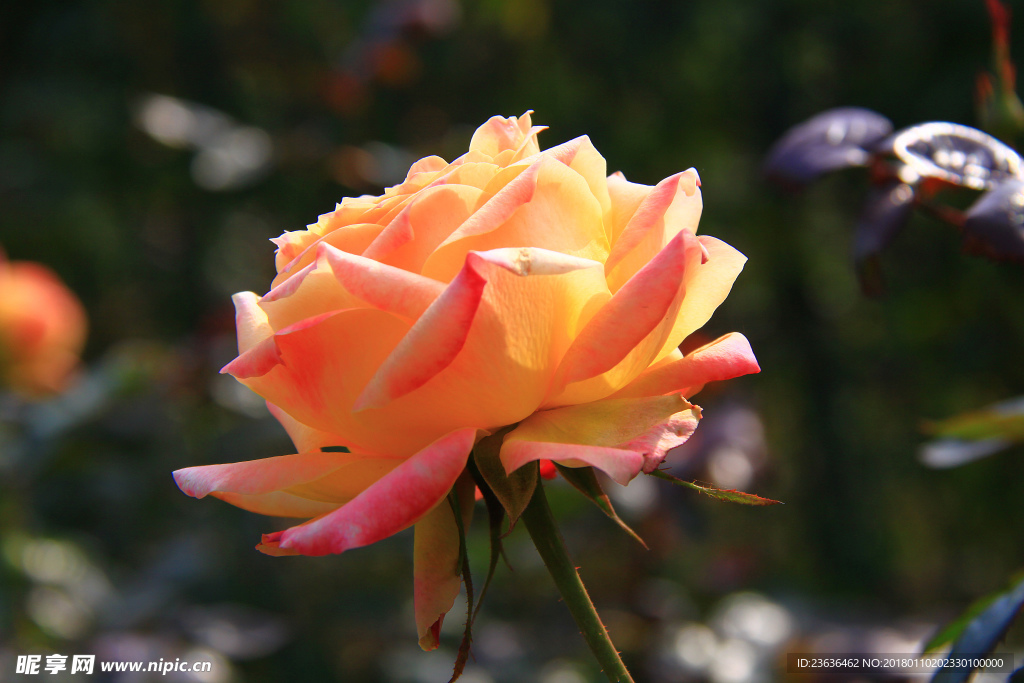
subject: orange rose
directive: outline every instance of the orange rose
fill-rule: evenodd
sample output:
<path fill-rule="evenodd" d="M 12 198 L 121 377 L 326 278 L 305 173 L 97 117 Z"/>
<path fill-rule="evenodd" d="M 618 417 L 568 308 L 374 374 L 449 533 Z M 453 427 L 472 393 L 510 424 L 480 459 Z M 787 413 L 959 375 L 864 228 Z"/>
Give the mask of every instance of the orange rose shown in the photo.
<path fill-rule="evenodd" d="M 459 590 L 458 535 L 454 514 L 444 500 L 461 475 L 477 439 L 503 426 L 518 424 L 504 439 L 500 457 L 508 472 L 534 460 L 549 459 L 570 466 L 595 465 L 621 484 L 658 465 L 668 449 L 685 441 L 697 424 L 699 409 L 684 400 L 706 383 L 759 370 L 746 339 L 731 333 L 684 357 L 677 348 L 685 337 L 703 325 L 728 293 L 746 258 L 720 240 L 695 234 L 702 204 L 697 172 L 686 170 L 651 187 L 628 182 L 619 172 L 607 177 L 605 161 L 585 136 L 541 153 L 529 113 L 518 119 L 493 117 L 474 133 L 469 152 L 452 163 L 430 156 L 413 165 L 405 182 L 376 197 L 348 198 L 306 230 L 287 233 L 276 240 L 278 277 L 267 295 L 236 294 L 239 356 L 223 369 L 262 396 L 293 438 L 298 454 L 251 462 L 184 469 L 174 474 L 183 491 L 198 498 L 208 494 L 262 514 L 314 518 L 309 522 L 264 537 L 259 549 L 274 554 L 323 555 L 369 544 L 415 524 L 415 603 L 421 646 L 437 647 L 437 629 Z M 322 451 L 326 446 L 345 446 L 349 453 Z"/>
<path fill-rule="evenodd" d="M 0 369 L 8 386 L 18 391 L 32 395 L 54 392 L 64 387 L 78 363 L 85 338 L 87 323 L 82 305 L 75 296 L 49 268 L 35 262 L 7 262 L 0 254 Z"/>

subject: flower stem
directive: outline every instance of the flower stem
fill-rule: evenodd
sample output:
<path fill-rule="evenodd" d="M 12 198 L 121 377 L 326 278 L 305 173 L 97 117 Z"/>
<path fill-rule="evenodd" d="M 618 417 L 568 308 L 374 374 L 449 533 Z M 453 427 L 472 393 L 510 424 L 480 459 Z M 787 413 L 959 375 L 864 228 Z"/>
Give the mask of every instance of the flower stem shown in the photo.
<path fill-rule="evenodd" d="M 613 644 L 569 556 L 561 535 L 557 528 L 541 484 L 539 481 L 532 497 L 521 517 L 538 551 L 587 643 L 611 683 L 634 683 Z"/>

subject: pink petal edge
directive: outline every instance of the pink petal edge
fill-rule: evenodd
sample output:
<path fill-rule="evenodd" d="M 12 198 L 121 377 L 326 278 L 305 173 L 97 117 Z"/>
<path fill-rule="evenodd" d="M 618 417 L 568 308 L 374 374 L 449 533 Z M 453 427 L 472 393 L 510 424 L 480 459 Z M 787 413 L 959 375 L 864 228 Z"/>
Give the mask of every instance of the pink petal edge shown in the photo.
<path fill-rule="evenodd" d="M 317 556 L 341 552 L 370 544 L 399 532 L 417 521 L 447 495 L 464 468 L 477 434 L 475 427 L 452 432 L 434 442 L 401 464 L 339 509 L 315 520 L 286 530 L 265 535 L 258 549 L 269 554 L 298 554 Z"/>
<path fill-rule="evenodd" d="M 748 341 L 744 335 L 733 331 L 687 354 L 683 358 L 646 371 L 610 398 L 625 398 L 660 395 L 677 392 L 681 392 L 688 397 L 694 393 L 693 389 L 715 381 L 721 381 L 761 371 Z"/>
<path fill-rule="evenodd" d="M 516 440 L 504 443 L 501 450 L 500 457 L 507 473 L 511 473 L 526 463 L 544 459 L 559 462 L 571 467 L 594 466 L 601 470 L 619 484 L 625 485 L 640 472 L 644 464 L 644 458 L 641 453 L 623 448 L 604 447 L 576 444 Z"/>
<path fill-rule="evenodd" d="M 594 377 L 613 368 L 654 329 L 665 320 L 668 311 L 679 295 L 686 269 L 687 253 L 698 244 L 692 234 L 683 230 L 645 266 L 620 288 L 586 325 L 565 355 L 560 371 L 565 385 Z"/>
<path fill-rule="evenodd" d="M 464 345 L 482 298 L 486 281 L 468 260 L 460 273 L 420 318 L 380 367 L 353 405 L 353 412 L 380 407 L 420 387 L 451 364 Z"/>

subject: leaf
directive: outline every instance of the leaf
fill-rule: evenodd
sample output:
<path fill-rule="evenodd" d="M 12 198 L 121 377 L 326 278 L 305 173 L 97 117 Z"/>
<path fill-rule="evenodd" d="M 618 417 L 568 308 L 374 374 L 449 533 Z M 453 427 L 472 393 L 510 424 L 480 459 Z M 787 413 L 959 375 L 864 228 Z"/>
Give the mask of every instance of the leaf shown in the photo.
<path fill-rule="evenodd" d="M 476 609 L 473 615 L 474 622 L 479 612 L 495 572 L 499 560 L 504 554 L 501 538 L 501 526 L 505 516 L 504 508 L 494 493 L 486 483 L 474 462 L 470 460 L 468 469 L 476 482 L 485 502 L 488 511 L 489 525 L 490 556 L 487 575 L 479 596 Z"/>
<path fill-rule="evenodd" d="M 770 149 L 762 169 L 768 178 L 782 185 L 799 188 L 827 172 L 851 167 L 868 165 L 873 147 L 893 131 L 892 123 L 880 114 L 863 108 L 838 108 L 825 111 L 789 129 Z"/>
<path fill-rule="evenodd" d="M 879 254 L 909 222 L 914 206 L 914 190 L 910 185 L 900 182 L 896 182 L 872 189 L 863 207 L 854 232 L 854 260 L 863 291 L 868 295 L 879 296 L 883 290 L 879 261 Z"/>
<path fill-rule="evenodd" d="M 982 409 L 964 413 L 936 422 L 926 423 L 922 430 L 942 438 L 931 441 L 921 448 L 920 459 L 925 465 L 935 468 L 946 468 L 958 466 L 990 455 L 1006 448 L 1016 442 L 1024 441 L 1024 397 L 1017 397 L 988 406 Z"/>
<path fill-rule="evenodd" d="M 762 497 L 752 494 L 730 489 L 721 489 L 679 479 L 661 470 L 654 470 L 650 475 L 673 483 L 677 485 L 686 487 L 696 490 L 719 500 L 753 506 L 764 506 L 780 504 L 785 504 L 779 501 Z"/>
<path fill-rule="evenodd" d="M 1005 181 L 1017 177 L 1022 166 L 1022 160 L 1014 150 L 993 137 L 974 128 L 949 122 L 927 122 L 903 129 L 896 134 L 892 142 L 894 155 L 907 165 L 900 172 L 901 177 L 933 178 L 953 185 L 980 190 L 988 190 Z"/>
<path fill-rule="evenodd" d="M 982 409 L 959 414 L 941 421 L 925 424 L 925 430 L 935 436 L 971 440 L 991 439 L 996 438 L 1019 441 L 1024 441 L 1024 397 L 1017 397 L 988 406 Z"/>
<path fill-rule="evenodd" d="M 1000 591 L 980 598 L 973 603 L 960 615 L 941 629 L 927 642 L 922 651 L 924 653 L 934 652 L 951 643 L 962 634 L 970 622 L 982 613 L 999 597 L 1003 595 L 1004 591 Z"/>
<path fill-rule="evenodd" d="M 537 485 L 538 475 L 538 462 L 527 463 L 510 474 L 506 474 L 499 456 L 501 446 L 504 436 L 516 426 L 511 425 L 476 443 L 472 457 L 485 482 L 501 503 L 509 519 L 509 532 L 513 528 L 529 502 Z"/>
<path fill-rule="evenodd" d="M 949 656 L 953 658 L 984 655 L 990 653 L 997 644 L 1002 639 L 1024 604 L 1024 579 L 1021 579 L 1011 590 L 998 596 L 977 616 L 969 620 L 957 637 Z M 932 679 L 932 683 L 962 683 L 970 677 L 974 669 L 970 667 L 947 667 L 938 671 Z"/>
<path fill-rule="evenodd" d="M 965 212 L 964 231 L 965 245 L 967 250 L 998 261 L 1023 262 L 1024 256 L 1024 181 L 1014 178 L 1000 182 L 990 191 L 985 193 Z"/>
<path fill-rule="evenodd" d="M 554 462 L 556 468 L 566 480 L 593 502 L 611 519 L 647 550 L 648 547 L 641 537 L 632 530 L 616 513 L 608 496 L 603 490 L 592 467 L 570 468 Z"/>

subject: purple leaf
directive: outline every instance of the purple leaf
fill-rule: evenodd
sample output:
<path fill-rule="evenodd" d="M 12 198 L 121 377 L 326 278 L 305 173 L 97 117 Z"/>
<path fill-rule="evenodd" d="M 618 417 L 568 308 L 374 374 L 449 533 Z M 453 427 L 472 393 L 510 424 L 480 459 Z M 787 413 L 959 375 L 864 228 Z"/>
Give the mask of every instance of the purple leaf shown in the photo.
<path fill-rule="evenodd" d="M 914 189 L 901 181 L 883 186 L 873 188 L 866 201 L 854 231 L 854 260 L 862 288 L 866 294 L 876 296 L 882 294 L 883 288 L 878 255 L 904 227 L 910 219 L 914 203 Z"/>
<path fill-rule="evenodd" d="M 964 225 L 965 246 L 970 251 L 998 260 L 1024 262 L 1024 181 L 1014 178 L 996 184 L 994 188 L 984 194 L 966 211 Z"/>
<path fill-rule="evenodd" d="M 907 165 L 900 173 L 901 180 L 914 185 L 922 178 L 935 178 L 956 185 L 979 190 L 991 189 L 996 183 L 1021 175 L 1021 159 L 1015 151 L 992 136 L 970 127 L 946 122 L 930 122 L 904 129 L 895 136 L 893 143 L 893 153 Z"/>
<path fill-rule="evenodd" d="M 868 165 L 873 147 L 892 132 L 893 127 L 890 121 L 879 114 L 863 108 L 838 108 L 825 111 L 790 129 L 773 146 L 768 154 L 763 168 L 767 177 L 786 186 L 803 186 L 826 172 L 843 168 Z"/>

